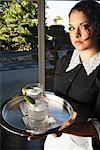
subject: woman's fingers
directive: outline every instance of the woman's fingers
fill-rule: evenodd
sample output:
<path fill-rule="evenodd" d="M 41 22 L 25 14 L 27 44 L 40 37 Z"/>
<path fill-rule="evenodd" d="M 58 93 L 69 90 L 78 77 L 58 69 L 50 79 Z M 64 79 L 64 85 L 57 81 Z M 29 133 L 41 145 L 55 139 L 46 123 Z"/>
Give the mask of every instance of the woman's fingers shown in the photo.
<path fill-rule="evenodd" d="M 59 131 L 63 130 L 63 129 L 72 124 L 72 123 L 75 119 L 77 115 L 78 114 L 74 111 L 70 120 L 66 121 L 67 122 L 63 124 L 59 129 Z"/>
<path fill-rule="evenodd" d="M 36 140 L 40 138 L 36 136 L 30 136 L 26 138 L 28 139 L 26 140 L 31 141 Z"/>
<path fill-rule="evenodd" d="M 31 137 L 31 135 L 26 138 L 28 139 L 26 140 L 31 141 L 43 138 L 45 136 L 40 135 L 42 136 L 36 135 L 38 136 L 34 135 L 36 136 L 32 135 Z"/>
<path fill-rule="evenodd" d="M 32 136 L 30 136 L 26 139 L 29 141 L 32 141 L 33 140 Z"/>
<path fill-rule="evenodd" d="M 46 137 L 47 136 L 46 132 L 45 134 L 39 135 L 29 135 L 27 138 L 28 141 L 31 141 L 41 139 Z"/>

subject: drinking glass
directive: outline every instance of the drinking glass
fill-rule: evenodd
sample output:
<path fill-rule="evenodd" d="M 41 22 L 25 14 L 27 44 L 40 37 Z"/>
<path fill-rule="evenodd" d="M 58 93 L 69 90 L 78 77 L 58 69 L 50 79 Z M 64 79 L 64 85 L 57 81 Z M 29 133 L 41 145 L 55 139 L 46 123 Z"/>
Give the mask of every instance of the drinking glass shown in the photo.
<path fill-rule="evenodd" d="M 47 100 L 43 98 L 43 95 L 42 98 L 39 99 L 34 102 L 36 102 L 35 105 L 29 104 L 27 104 L 28 111 L 29 123 L 29 127 L 32 131 L 33 129 L 33 133 L 38 134 L 44 133 L 47 129 L 48 127 L 48 104 Z"/>
<path fill-rule="evenodd" d="M 39 83 L 32 83 L 34 84 L 29 84 L 26 86 L 28 89 L 26 93 L 26 95 L 32 97 L 35 102 L 35 104 L 29 103 L 27 103 L 28 114 L 29 122 L 29 126 L 30 130 L 33 130 L 33 133 L 36 134 L 40 134 L 45 132 L 48 128 L 48 100 L 46 96 L 45 96 L 43 92 L 43 88 L 42 88 L 43 86 Z"/>

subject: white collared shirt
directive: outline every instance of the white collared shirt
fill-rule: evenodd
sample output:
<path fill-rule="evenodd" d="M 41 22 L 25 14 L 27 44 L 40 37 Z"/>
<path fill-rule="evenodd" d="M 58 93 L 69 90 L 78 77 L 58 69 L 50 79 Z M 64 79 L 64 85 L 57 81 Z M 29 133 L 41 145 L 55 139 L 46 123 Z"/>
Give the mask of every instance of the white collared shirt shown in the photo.
<path fill-rule="evenodd" d="M 83 62 L 83 65 L 85 70 L 87 74 L 88 75 L 89 75 L 95 70 L 98 65 L 99 67 L 100 61 L 100 50 L 99 52 L 88 60 Z M 79 54 L 78 50 L 75 49 L 71 58 L 69 66 L 66 70 L 66 72 L 67 72 L 73 69 L 79 64 L 81 64 L 79 56 Z"/>

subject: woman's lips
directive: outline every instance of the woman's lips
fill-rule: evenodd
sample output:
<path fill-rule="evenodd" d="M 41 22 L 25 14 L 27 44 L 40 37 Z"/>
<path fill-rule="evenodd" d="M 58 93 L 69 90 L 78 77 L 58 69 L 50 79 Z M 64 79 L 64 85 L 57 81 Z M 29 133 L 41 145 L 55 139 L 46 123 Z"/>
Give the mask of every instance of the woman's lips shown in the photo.
<path fill-rule="evenodd" d="M 82 41 L 75 41 L 75 44 L 79 45 L 83 43 Z"/>

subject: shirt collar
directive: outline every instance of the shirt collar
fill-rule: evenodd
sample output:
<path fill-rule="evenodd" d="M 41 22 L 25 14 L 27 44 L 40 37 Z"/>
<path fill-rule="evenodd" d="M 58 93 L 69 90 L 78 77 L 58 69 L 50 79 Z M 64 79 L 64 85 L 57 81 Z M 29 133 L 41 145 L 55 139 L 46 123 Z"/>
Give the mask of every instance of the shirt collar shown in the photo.
<path fill-rule="evenodd" d="M 88 60 L 84 62 L 83 63 L 84 68 L 88 76 L 89 74 L 90 76 L 90 72 L 91 73 L 95 70 L 98 65 L 99 67 L 100 61 L 100 50 L 99 52 Z M 81 64 L 79 57 L 79 53 L 78 50 L 75 49 L 71 58 L 69 66 L 66 70 L 66 72 L 67 72 L 73 69 L 79 64 Z"/>

